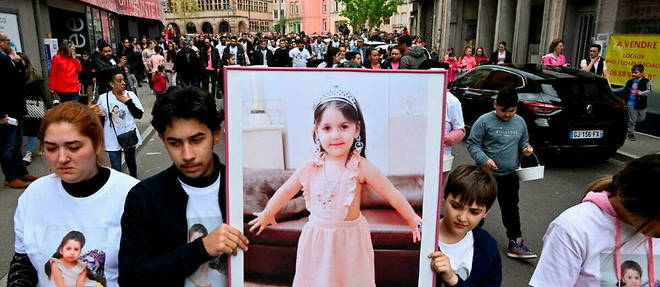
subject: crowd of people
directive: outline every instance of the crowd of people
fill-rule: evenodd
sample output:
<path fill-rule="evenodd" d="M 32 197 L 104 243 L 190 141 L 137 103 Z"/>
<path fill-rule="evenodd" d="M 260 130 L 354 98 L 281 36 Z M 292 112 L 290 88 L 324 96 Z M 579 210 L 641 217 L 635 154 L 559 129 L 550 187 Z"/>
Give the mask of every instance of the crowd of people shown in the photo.
<path fill-rule="evenodd" d="M 421 38 L 402 33 L 333 34 L 328 37 L 276 33 L 183 37 L 169 29 L 156 39 L 126 37 L 115 52 L 111 45 L 99 39 L 95 51 L 83 51 L 78 59 L 73 43 L 64 40 L 54 58 L 48 83 L 34 70 L 28 57 L 11 51 L 8 35 L 0 32 L 0 80 L 13 96 L 0 109 L 0 158 L 6 186 L 27 189 L 19 200 L 15 216 L 15 250 L 8 277 L 8 286 L 36 286 L 37 282 L 52 282 L 57 286 L 145 286 L 149 285 L 182 286 L 213 269 L 222 275 L 212 280 L 226 280 L 226 256 L 235 255 L 238 249 L 248 250 L 249 242 L 241 230 L 226 224 L 224 166 L 212 149 L 220 140 L 222 113 L 216 109 L 215 99 L 222 97 L 222 67 L 239 65 L 303 68 L 412 69 L 446 68 L 450 79 L 481 64 L 511 64 L 512 55 L 504 41 L 489 56 L 483 48 L 466 47 L 458 59 L 451 47 L 442 58 L 434 51 L 429 52 Z M 459 166 L 446 175 L 437 251 L 427 254 L 439 279 L 449 286 L 501 286 L 502 266 L 496 240 L 480 227 L 493 203 L 498 200 L 507 237 L 507 257 L 522 259 L 538 257 L 523 239 L 519 209 L 519 180 L 516 175 L 517 159 L 532 154 L 525 121 L 516 114 L 519 97 L 514 89 L 502 89 L 494 102 L 494 111 L 481 115 L 467 135 L 459 101 L 449 92 L 443 142 L 448 148 L 467 138 L 467 149 L 476 164 Z M 529 284 L 533 286 L 601 286 L 607 272 L 615 274 L 617 286 L 660 286 L 654 276 L 654 260 L 660 229 L 657 193 L 647 192 L 655 176 L 660 176 L 660 156 L 650 155 L 629 162 L 615 175 L 599 179 L 587 188 L 583 202 L 563 212 L 548 228 L 541 257 Z M 370 183 L 406 220 L 415 241 L 419 241 L 421 220 L 391 183 L 383 183 L 381 173 L 364 156 L 365 123 L 357 100 L 348 95 L 331 95 L 314 105 L 314 130 L 321 164 L 306 166 L 296 171 L 250 224 L 250 231 L 260 233 L 275 222 L 274 216 L 298 190 L 317 195 L 327 183 L 326 166 L 336 178 L 353 174 L 340 189 L 343 195 Z M 300 239 L 294 286 L 306 286 L 316 279 L 323 287 L 334 282 L 359 282 L 358 286 L 374 286 L 373 263 L 368 226 L 356 204 L 332 211 L 321 205 L 309 204 L 310 212 L 325 219 L 340 213 L 340 221 L 311 221 Z M 153 177 L 138 181 L 136 151 L 142 140 L 136 122 L 145 112 L 136 88 L 147 84 L 157 99 L 152 111 L 152 123 L 174 164 Z M 632 69 L 633 77 L 626 86 L 626 102 L 633 122 L 642 117 L 651 85 L 643 76 L 644 67 L 636 64 Z M 39 178 L 27 172 L 25 165 L 37 151 L 38 142 L 53 174 Z M 581 62 L 582 70 L 606 76 L 606 67 L 598 45 L 591 45 L 588 58 Z M 554 40 L 542 62 L 547 65 L 566 65 L 563 40 Z M 329 147 L 332 128 L 340 129 L 348 148 L 339 150 Z M 55 251 L 38 241 L 55 233 L 64 234 Z M 648 280 L 641 278 L 644 270 L 629 255 L 645 254 Z M 330 260 L 310 260 L 324 247 L 337 256 Z M 601 255 L 615 254 L 613 271 L 601 266 Z M 111 169 L 99 164 L 101 152 L 108 152 Z M 213 223 L 209 229 L 191 219 L 209 218 Z M 387 48 L 368 47 L 368 41 L 386 42 Z M 52 206 L 72 207 L 49 213 L 42 212 Z M 27 153 L 21 152 L 23 134 L 28 137 Z M 130 174 L 120 173 L 123 154 Z M 333 241 L 339 235 L 355 248 Z M 357 255 L 345 250 L 363 250 Z M 90 252 L 81 255 L 82 246 Z"/>

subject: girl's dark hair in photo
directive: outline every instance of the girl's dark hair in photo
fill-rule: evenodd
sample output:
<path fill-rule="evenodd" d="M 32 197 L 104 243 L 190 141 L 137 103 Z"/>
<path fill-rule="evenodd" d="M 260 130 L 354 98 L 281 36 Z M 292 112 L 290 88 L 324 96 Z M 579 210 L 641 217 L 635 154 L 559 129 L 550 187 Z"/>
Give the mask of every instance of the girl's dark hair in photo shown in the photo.
<path fill-rule="evenodd" d="M 203 237 L 204 236 L 208 235 L 208 231 L 204 225 L 197 223 L 191 226 L 188 232 L 188 239 L 190 240 L 191 236 L 192 238 L 193 233 L 201 233 Z"/>
<path fill-rule="evenodd" d="M 55 252 L 52 256 L 52 258 L 59 259 L 63 257 L 60 251 L 68 241 L 72 240 L 76 241 L 80 243 L 81 251 L 85 244 L 85 238 L 84 234 L 78 231 L 71 231 L 65 235 L 62 240 L 60 244 L 57 248 Z M 49 258 L 45 264 L 44 268 L 47 276 L 50 277 L 51 273 L 51 262 Z"/>
<path fill-rule="evenodd" d="M 343 116 L 348 120 L 355 123 L 360 129 L 360 135 L 363 147 L 360 153 L 361 156 L 366 158 L 366 130 L 363 116 L 359 105 L 356 100 L 355 105 L 357 110 L 350 104 L 342 101 L 334 100 L 335 101 L 330 101 L 317 106 L 314 112 L 314 123 L 315 127 L 312 136 L 313 136 L 312 140 L 315 141 L 316 137 L 316 128 L 319 124 L 322 118 L 324 112 L 331 106 L 333 106 L 342 113 Z M 348 163 L 350 156 L 354 151 L 356 146 L 352 142 L 349 152 L 349 156 L 346 160 L 346 163 Z M 324 151 L 322 146 L 320 151 Z"/>
<path fill-rule="evenodd" d="M 159 97 L 154 105 L 152 112 L 153 117 L 151 123 L 158 133 L 162 135 L 165 131 L 167 127 L 175 118 L 196 119 L 205 125 L 212 131 L 218 130 L 223 119 L 224 115 L 217 111 L 215 101 L 209 92 L 197 87 L 190 86 L 186 87 L 173 86 L 168 89 L 163 96 Z"/>
<path fill-rule="evenodd" d="M 327 50 L 326 54 L 323 61 L 326 63 L 326 68 L 332 68 L 334 64 L 334 58 L 339 52 L 338 48 L 330 47 Z"/>

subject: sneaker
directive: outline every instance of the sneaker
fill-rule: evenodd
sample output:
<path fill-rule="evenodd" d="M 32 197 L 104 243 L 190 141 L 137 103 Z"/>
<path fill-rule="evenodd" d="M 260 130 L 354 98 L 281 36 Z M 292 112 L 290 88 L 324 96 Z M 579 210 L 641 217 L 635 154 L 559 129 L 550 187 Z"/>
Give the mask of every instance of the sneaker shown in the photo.
<path fill-rule="evenodd" d="M 32 153 L 29 151 L 28 150 L 23 158 L 23 162 L 24 161 L 28 163 L 31 163 L 32 161 Z"/>
<path fill-rule="evenodd" d="M 34 181 L 40 177 L 38 177 L 28 173 L 24 175 L 19 178 L 21 181 L 28 182 Z"/>
<path fill-rule="evenodd" d="M 9 182 L 5 181 L 4 185 L 8 187 L 18 189 L 23 189 L 25 188 L 30 184 L 19 179 L 15 179 Z"/>
<path fill-rule="evenodd" d="M 518 238 L 517 240 L 509 240 L 508 248 L 506 255 L 511 258 L 527 259 L 532 258 L 536 258 L 537 254 L 529 248 L 526 245 L 522 238 Z"/>

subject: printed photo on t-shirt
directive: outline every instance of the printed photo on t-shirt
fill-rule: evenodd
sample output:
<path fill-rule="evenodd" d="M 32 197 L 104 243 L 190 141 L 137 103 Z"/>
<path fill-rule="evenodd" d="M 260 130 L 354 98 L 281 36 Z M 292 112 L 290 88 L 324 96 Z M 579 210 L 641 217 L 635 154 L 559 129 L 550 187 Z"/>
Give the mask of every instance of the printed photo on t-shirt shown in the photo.
<path fill-rule="evenodd" d="M 71 287 L 89 286 L 90 287 L 107 286 L 104 270 L 105 264 L 105 252 L 98 249 L 92 249 L 86 246 L 86 238 L 83 232 L 73 230 L 68 232 L 62 237 L 58 246 L 54 248 L 54 252 L 51 257 L 46 260 L 43 267 L 43 271 L 48 279 L 46 286 Z"/>
<path fill-rule="evenodd" d="M 185 284 L 186 287 L 222 287 L 227 286 L 227 261 L 225 256 L 218 256 L 200 265 L 196 271 L 186 279 Z M 189 220 L 188 238 L 188 242 L 191 242 L 201 237 L 208 235 L 208 233 L 220 225 L 219 218 L 196 218 L 198 219 Z"/>
<path fill-rule="evenodd" d="M 660 280 L 657 279 L 657 274 L 660 273 L 660 269 L 656 264 L 654 272 L 656 278 L 653 284 L 649 284 L 649 276 L 648 259 L 646 254 L 621 254 L 621 262 L 620 266 L 621 274 L 621 279 L 619 280 L 616 275 L 617 269 L 614 261 L 614 257 L 612 253 L 601 253 L 600 257 L 601 261 L 601 287 L 617 287 L 621 286 L 630 287 L 660 287 Z M 660 255 L 655 255 L 653 260 L 657 263 L 660 259 Z"/>

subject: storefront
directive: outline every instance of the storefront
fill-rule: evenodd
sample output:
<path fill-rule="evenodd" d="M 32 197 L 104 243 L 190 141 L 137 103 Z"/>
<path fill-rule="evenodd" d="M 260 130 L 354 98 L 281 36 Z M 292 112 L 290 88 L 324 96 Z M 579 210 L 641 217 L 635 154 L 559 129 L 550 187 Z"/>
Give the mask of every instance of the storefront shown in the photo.
<path fill-rule="evenodd" d="M 78 49 L 79 54 L 83 50 L 92 51 L 96 49 L 96 42 L 102 38 L 116 48 L 122 37 L 132 36 L 137 37 L 146 36 L 151 39 L 157 37 L 162 29 L 161 16 L 161 8 L 159 0 L 81 0 L 77 1 L 49 1 L 50 24 L 53 38 L 60 40 L 65 39 L 72 41 Z"/>

